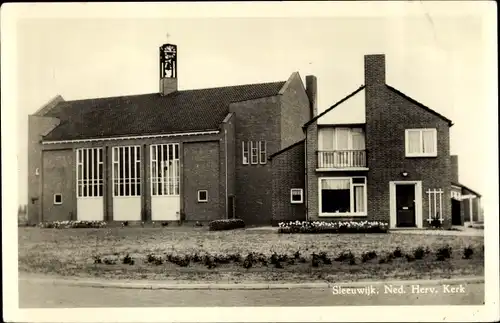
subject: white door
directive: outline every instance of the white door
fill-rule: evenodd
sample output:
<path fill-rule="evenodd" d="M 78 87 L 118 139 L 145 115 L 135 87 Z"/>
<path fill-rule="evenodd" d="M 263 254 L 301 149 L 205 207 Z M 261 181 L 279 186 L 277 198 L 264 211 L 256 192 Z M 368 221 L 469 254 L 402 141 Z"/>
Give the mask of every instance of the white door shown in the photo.
<path fill-rule="evenodd" d="M 180 170 L 179 147 L 178 143 L 154 145 L 150 146 L 151 152 L 151 166 L 150 164 L 151 190 L 152 194 L 151 199 L 152 221 L 157 221 L 180 220 Z"/>
<path fill-rule="evenodd" d="M 140 146 L 123 146 L 119 147 L 113 147 L 112 153 L 113 185 L 113 221 L 141 221 L 141 215 L 141 153 Z"/>
<path fill-rule="evenodd" d="M 76 169 L 77 185 L 76 189 L 77 193 L 77 220 L 94 221 L 100 221 L 104 220 L 103 189 L 103 148 L 81 148 L 76 150 Z"/>

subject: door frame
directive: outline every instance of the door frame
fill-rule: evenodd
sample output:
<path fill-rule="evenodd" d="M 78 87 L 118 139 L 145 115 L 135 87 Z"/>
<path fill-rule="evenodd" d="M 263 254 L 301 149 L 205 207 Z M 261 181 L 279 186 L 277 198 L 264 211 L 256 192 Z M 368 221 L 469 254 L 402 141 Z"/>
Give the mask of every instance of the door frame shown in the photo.
<path fill-rule="evenodd" d="M 396 185 L 414 185 L 415 189 L 415 220 L 417 228 L 423 228 L 422 207 L 422 181 L 389 181 L 390 217 L 390 222 L 389 224 L 391 229 L 396 229 L 397 220 L 396 199 Z"/>

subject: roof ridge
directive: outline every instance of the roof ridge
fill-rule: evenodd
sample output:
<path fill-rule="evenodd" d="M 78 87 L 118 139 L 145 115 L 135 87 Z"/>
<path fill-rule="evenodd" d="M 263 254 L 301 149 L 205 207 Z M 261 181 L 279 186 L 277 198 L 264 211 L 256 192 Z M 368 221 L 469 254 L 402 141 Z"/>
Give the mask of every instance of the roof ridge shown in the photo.
<path fill-rule="evenodd" d="M 352 97 L 365 88 L 365 85 L 361 85 L 360 87 L 348 95 L 346 96 L 324 111 L 311 119 L 305 123 L 302 127 L 304 130 L 311 124 L 339 105 L 346 101 L 350 98 Z"/>
<path fill-rule="evenodd" d="M 204 88 L 193 89 L 179 90 L 163 97 L 168 97 L 169 95 L 181 92 L 189 92 L 196 91 L 211 90 L 228 88 L 232 88 L 248 86 L 267 85 L 277 85 L 282 83 L 286 83 L 286 81 L 276 81 L 272 82 L 252 83 L 232 85 L 220 86 Z M 72 103 L 84 101 L 95 100 L 101 100 L 121 98 L 134 97 L 151 95 L 160 94 L 157 92 L 150 92 L 148 93 L 132 94 L 101 97 L 95 97 L 83 99 L 68 100 L 63 101 L 67 103 Z"/>
<path fill-rule="evenodd" d="M 269 159 L 270 161 L 275 157 L 293 148 L 301 143 L 305 142 L 306 139 L 305 138 L 292 144 L 272 154 L 268 157 L 268 161 Z"/>
<path fill-rule="evenodd" d="M 442 119 L 448 123 L 450 127 L 453 126 L 453 122 L 449 119 L 436 111 L 430 108 L 418 101 L 412 98 L 394 87 L 391 86 L 385 83 L 386 87 L 387 87 L 395 93 L 403 97 L 427 111 Z"/>

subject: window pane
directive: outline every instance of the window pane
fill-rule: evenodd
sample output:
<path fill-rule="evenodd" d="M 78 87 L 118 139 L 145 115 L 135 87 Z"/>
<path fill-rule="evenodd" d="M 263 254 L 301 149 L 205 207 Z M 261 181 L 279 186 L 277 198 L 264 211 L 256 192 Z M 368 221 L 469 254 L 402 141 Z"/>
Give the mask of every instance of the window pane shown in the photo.
<path fill-rule="evenodd" d="M 341 190 L 345 189 L 349 190 L 350 188 L 350 179 L 322 179 L 321 182 L 321 188 L 323 189 L 336 190 Z"/>
<path fill-rule="evenodd" d="M 408 149 L 408 153 L 419 153 L 421 152 L 420 139 L 420 132 L 418 131 L 408 131 L 407 133 Z"/>
<path fill-rule="evenodd" d="M 134 180 L 133 179 L 131 183 L 132 183 L 130 190 L 131 188 L 130 195 L 132 196 L 136 196 L 136 183 L 138 183 Z"/>
<path fill-rule="evenodd" d="M 357 133 L 353 132 L 352 135 L 352 149 L 355 150 L 364 150 L 365 148 L 365 138 L 363 133 Z"/>
<path fill-rule="evenodd" d="M 155 145 L 153 146 L 151 146 L 151 158 L 152 160 L 156 160 L 157 156 L 156 154 L 157 148 L 157 146 Z"/>
<path fill-rule="evenodd" d="M 336 150 L 348 150 L 349 148 L 349 129 L 341 128 L 337 128 L 336 131 Z"/>
<path fill-rule="evenodd" d="M 99 189 L 98 194 L 98 196 L 102 197 L 103 195 L 103 184 L 99 184 L 98 189 Z"/>
<path fill-rule="evenodd" d="M 330 128 L 325 128 L 327 129 L 321 129 L 319 130 L 321 145 L 321 149 L 324 150 L 333 150 L 334 148 L 334 129 Z"/>
<path fill-rule="evenodd" d="M 350 211 L 350 189 L 322 189 L 321 192 L 322 201 L 321 206 L 321 213 L 346 213 Z"/>
<path fill-rule="evenodd" d="M 365 178 L 352 178 L 352 182 L 355 184 L 364 184 L 365 182 Z"/>
<path fill-rule="evenodd" d="M 427 131 L 423 131 L 423 152 L 426 153 L 433 153 L 436 151 L 435 142 L 435 132 L 432 130 L 425 130 Z"/>
<path fill-rule="evenodd" d="M 365 201 L 364 196 L 365 190 L 365 186 L 355 186 L 354 189 L 354 205 L 355 209 L 354 212 L 365 212 L 365 208 L 364 201 Z"/>

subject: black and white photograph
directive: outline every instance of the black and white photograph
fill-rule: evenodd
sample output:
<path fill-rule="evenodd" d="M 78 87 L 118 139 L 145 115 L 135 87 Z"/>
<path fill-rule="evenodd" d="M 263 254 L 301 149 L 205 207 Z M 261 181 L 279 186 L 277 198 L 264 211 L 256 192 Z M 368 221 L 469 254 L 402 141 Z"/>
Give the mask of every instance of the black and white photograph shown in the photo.
<path fill-rule="evenodd" d="M 2 220 L 4 320 L 10 322 L 144 322 L 465 321 L 495 321 L 499 318 L 498 223 L 498 89 L 496 3 L 485 1 L 318 1 L 290 2 L 49 3 L 5 4 L 1 6 L 2 166 Z"/>

